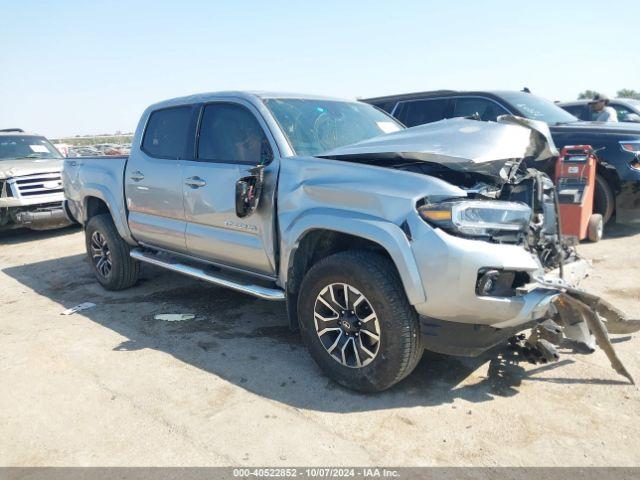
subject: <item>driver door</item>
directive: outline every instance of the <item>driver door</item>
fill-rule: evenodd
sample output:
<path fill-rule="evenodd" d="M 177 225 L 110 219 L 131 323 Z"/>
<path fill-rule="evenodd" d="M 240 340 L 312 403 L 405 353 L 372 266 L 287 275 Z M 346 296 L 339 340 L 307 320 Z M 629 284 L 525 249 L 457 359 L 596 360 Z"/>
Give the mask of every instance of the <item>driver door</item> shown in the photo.
<path fill-rule="evenodd" d="M 273 161 L 273 143 L 258 112 L 248 103 L 225 101 L 203 105 L 200 117 L 195 160 L 184 162 L 182 177 L 186 224 L 186 242 L 188 253 L 193 256 L 222 265 L 271 277 L 276 275 L 275 250 L 275 222 L 274 199 L 277 175 L 278 161 Z M 236 182 L 251 175 L 250 170 L 258 165 L 266 165 L 264 172 L 264 183 L 258 208 L 249 216 L 240 219 L 236 213 Z"/>

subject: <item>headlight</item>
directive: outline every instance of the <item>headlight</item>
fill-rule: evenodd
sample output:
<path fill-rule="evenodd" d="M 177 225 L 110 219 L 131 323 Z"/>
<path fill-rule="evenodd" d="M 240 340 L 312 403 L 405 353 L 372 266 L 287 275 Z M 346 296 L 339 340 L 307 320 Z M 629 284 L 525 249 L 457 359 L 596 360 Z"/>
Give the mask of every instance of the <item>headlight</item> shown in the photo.
<path fill-rule="evenodd" d="M 529 206 L 523 203 L 488 200 L 462 200 L 458 201 L 450 201 L 434 204 L 428 204 L 418 208 L 419 213 L 424 220 L 433 225 L 448 230 L 471 236 L 490 236 L 496 232 L 503 231 L 517 232 L 526 230 L 530 223 L 532 212 Z"/>

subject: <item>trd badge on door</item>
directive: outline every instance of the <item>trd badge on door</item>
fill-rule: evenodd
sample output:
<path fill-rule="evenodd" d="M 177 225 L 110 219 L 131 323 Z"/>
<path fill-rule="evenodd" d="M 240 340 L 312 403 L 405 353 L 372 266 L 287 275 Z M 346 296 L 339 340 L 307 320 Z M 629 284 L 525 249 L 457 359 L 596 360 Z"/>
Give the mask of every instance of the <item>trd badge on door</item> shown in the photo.
<path fill-rule="evenodd" d="M 257 232 L 258 230 L 257 226 L 240 222 L 230 221 L 229 222 L 228 220 L 224 222 L 225 227 L 236 229 L 245 230 L 253 232 Z"/>

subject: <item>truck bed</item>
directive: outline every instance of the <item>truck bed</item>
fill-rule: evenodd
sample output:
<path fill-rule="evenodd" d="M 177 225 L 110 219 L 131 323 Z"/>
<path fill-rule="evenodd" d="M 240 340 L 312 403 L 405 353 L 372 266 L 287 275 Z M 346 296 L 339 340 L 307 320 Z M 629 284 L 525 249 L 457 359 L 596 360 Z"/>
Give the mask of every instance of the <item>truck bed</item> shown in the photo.
<path fill-rule="evenodd" d="M 124 196 L 124 173 L 129 156 L 92 156 L 90 157 L 72 157 L 65 159 L 62 174 L 62 179 L 69 212 L 75 219 L 81 222 L 85 217 L 84 211 L 87 207 L 87 197 L 93 197 L 99 199 L 107 205 L 113 217 L 119 232 L 124 238 L 131 238 L 126 225 L 126 208 Z"/>

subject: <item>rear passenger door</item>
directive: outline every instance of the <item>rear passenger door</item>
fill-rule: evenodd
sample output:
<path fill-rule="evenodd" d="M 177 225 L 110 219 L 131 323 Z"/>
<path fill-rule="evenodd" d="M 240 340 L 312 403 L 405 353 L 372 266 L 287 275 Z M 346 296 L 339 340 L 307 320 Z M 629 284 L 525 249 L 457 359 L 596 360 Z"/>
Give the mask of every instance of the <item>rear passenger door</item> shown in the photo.
<path fill-rule="evenodd" d="M 465 117 L 476 116 L 483 121 L 496 121 L 498 116 L 503 115 L 509 115 L 508 111 L 496 102 L 488 98 L 476 97 L 458 97 L 453 100 L 453 117 Z"/>
<path fill-rule="evenodd" d="M 577 118 L 581 120 L 591 121 L 592 119 L 591 110 L 588 105 L 570 105 L 568 106 L 562 106 L 562 108 Z"/>
<path fill-rule="evenodd" d="M 190 255 L 226 266 L 268 276 L 275 275 L 274 200 L 278 163 L 274 158 L 275 143 L 259 113 L 249 102 L 239 100 L 208 103 L 201 108 L 196 147 L 196 159 L 185 163 L 182 176 L 186 218 L 186 244 Z M 236 182 L 251 174 L 250 170 L 258 165 L 265 165 L 265 182 L 257 210 L 248 217 L 239 218 L 236 213 Z"/>
<path fill-rule="evenodd" d="M 451 117 L 451 100 L 448 98 L 438 98 L 434 99 L 427 99 L 403 101 L 399 103 L 393 113 L 395 117 L 408 127 L 429 123 L 445 119 Z"/>
<path fill-rule="evenodd" d="M 128 218 L 130 230 L 135 238 L 142 243 L 178 252 L 186 251 L 185 233 L 186 223 L 183 203 L 182 170 L 184 159 L 189 157 L 193 149 L 194 130 L 193 126 L 195 109 L 190 105 L 160 109 L 152 112 L 147 121 L 141 145 L 134 148 L 127 163 L 125 174 L 125 195 L 129 213 Z"/>

